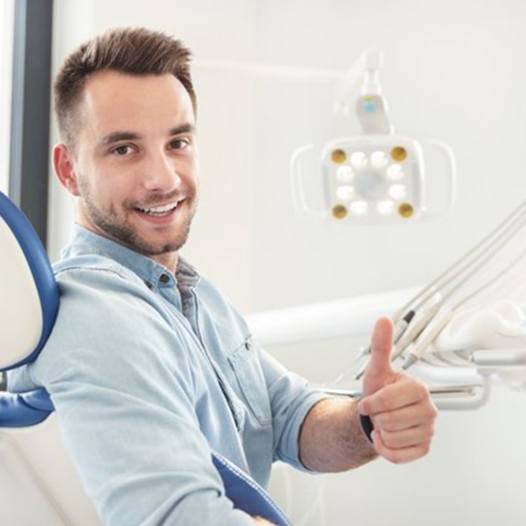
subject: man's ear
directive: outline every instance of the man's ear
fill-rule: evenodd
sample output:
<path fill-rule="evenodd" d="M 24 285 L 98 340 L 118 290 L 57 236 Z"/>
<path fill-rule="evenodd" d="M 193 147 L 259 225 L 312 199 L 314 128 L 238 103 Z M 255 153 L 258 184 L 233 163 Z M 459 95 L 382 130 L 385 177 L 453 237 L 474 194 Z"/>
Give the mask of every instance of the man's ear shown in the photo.
<path fill-rule="evenodd" d="M 78 182 L 72 153 L 65 144 L 56 144 L 53 149 L 53 164 L 56 175 L 62 185 L 74 196 L 79 196 Z"/>

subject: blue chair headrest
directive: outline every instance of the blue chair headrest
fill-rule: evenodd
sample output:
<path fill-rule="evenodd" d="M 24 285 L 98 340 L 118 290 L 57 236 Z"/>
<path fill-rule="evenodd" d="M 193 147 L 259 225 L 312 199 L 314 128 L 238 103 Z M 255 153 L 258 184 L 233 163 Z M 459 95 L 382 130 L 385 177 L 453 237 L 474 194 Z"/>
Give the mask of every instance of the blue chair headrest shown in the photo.
<path fill-rule="evenodd" d="M 27 218 L 4 194 L 0 192 L 0 245 L 1 249 L 0 266 L 0 317 L 2 330 L 0 332 L 0 371 L 6 371 L 34 360 L 47 340 L 55 321 L 59 304 L 59 293 L 52 269 L 41 241 Z"/>

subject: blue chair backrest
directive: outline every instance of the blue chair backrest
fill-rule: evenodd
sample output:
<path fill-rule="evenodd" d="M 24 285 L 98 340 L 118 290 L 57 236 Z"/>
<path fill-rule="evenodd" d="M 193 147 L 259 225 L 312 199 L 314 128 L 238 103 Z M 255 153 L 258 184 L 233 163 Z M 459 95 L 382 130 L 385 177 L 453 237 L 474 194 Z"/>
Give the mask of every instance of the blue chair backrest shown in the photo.
<path fill-rule="evenodd" d="M 41 242 L 28 219 L 4 194 L 0 193 L 0 371 L 6 371 L 34 361 L 45 344 L 55 322 L 59 307 L 59 290 L 47 255 Z M 290 526 L 288 520 L 264 489 L 239 468 L 218 453 L 212 452 L 212 460 L 224 483 L 226 496 L 233 502 L 235 507 L 253 515 L 259 515 L 279 526 Z M 25 393 L 0 392 L 0 427 L 25 427 L 35 425 L 46 419 L 55 410 L 46 389 L 39 389 Z"/>

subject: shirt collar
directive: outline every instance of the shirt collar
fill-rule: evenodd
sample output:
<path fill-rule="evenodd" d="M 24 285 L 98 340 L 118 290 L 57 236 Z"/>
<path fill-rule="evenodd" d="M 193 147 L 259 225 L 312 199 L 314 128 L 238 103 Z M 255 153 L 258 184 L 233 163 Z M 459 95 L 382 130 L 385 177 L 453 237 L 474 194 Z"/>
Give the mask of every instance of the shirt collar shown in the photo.
<path fill-rule="evenodd" d="M 117 242 L 93 232 L 75 223 L 73 230 L 72 241 L 61 252 L 61 258 L 90 254 L 96 254 L 108 257 L 133 271 L 150 286 L 157 284 L 161 286 L 173 286 L 178 282 L 180 286 L 195 287 L 201 278 L 196 269 L 179 255 L 175 276 L 169 269 L 149 257 L 132 250 Z"/>

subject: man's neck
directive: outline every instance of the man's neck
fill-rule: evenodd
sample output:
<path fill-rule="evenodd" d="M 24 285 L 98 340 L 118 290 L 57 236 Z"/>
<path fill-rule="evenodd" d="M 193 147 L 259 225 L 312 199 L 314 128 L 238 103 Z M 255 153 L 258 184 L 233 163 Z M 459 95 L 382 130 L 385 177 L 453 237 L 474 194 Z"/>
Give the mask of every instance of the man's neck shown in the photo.
<path fill-rule="evenodd" d="M 79 225 L 96 234 L 112 241 L 138 253 L 133 247 L 129 246 L 118 239 L 111 236 L 91 221 L 85 219 L 82 215 L 77 213 L 77 217 L 76 220 Z M 160 264 L 175 275 L 178 262 L 178 255 L 177 251 L 173 251 L 157 255 L 142 254 Z"/>
<path fill-rule="evenodd" d="M 178 252 L 169 252 L 171 253 L 162 254 L 154 256 L 149 256 L 153 260 L 162 265 L 175 275 L 177 267 L 178 261 Z"/>

